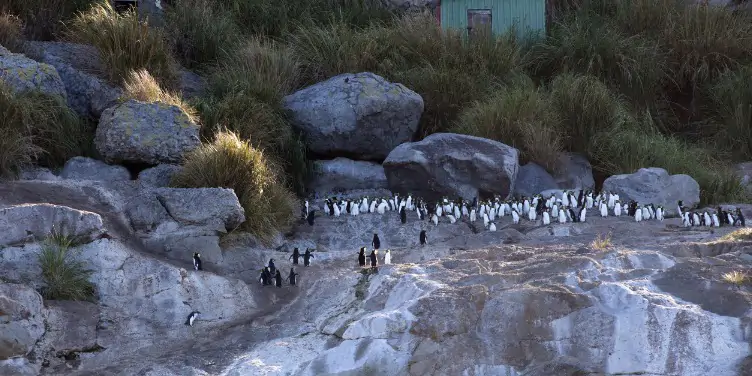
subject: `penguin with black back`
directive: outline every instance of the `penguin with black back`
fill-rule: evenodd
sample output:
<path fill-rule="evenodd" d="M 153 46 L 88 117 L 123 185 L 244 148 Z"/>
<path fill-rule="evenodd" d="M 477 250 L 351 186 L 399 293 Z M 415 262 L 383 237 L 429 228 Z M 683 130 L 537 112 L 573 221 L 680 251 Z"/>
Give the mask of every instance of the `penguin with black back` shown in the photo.
<path fill-rule="evenodd" d="M 741 208 L 736 208 L 736 220 L 735 226 L 737 223 L 742 227 L 746 227 L 746 220 L 741 210 Z"/>
<path fill-rule="evenodd" d="M 292 260 L 293 265 L 298 265 L 298 261 L 300 256 L 301 256 L 298 248 L 296 247 L 295 247 L 292 254 L 289 258 L 288 260 Z"/>
<path fill-rule="evenodd" d="M 473 208 L 477 208 L 478 204 L 478 196 L 475 196 L 473 200 L 472 205 Z"/>
<path fill-rule="evenodd" d="M 326 203 L 329 209 L 329 216 L 334 216 L 334 203 L 331 201 L 333 200 L 327 200 L 327 202 Z"/>
<path fill-rule="evenodd" d="M 637 210 L 637 202 L 633 200 L 631 200 L 628 207 L 628 215 L 632 217 L 634 217 Z"/>
<path fill-rule="evenodd" d="M 310 266 L 310 259 L 315 257 L 308 248 L 307 248 L 303 256 L 304 262 L 304 266 L 306 267 Z"/>
<path fill-rule="evenodd" d="M 378 250 L 380 247 L 380 240 L 377 234 L 375 232 L 372 241 L 372 247 L 376 250 Z"/>
<path fill-rule="evenodd" d="M 361 267 L 365 267 L 366 265 L 366 256 L 365 251 L 366 253 L 366 247 L 361 247 L 359 252 L 358 261 L 358 265 Z"/>
<path fill-rule="evenodd" d="M 536 213 L 538 216 L 542 215 L 546 208 L 545 207 L 545 200 L 541 198 L 538 201 L 536 208 Z"/>
<path fill-rule="evenodd" d="M 369 257 L 370 257 L 370 262 L 372 270 L 373 269 L 377 269 L 378 265 L 378 261 L 377 252 L 378 252 L 375 248 L 371 253 Z"/>
<path fill-rule="evenodd" d="M 580 189 L 580 191 L 577 199 L 578 207 L 580 207 L 584 206 L 584 189 Z"/>
<path fill-rule="evenodd" d="M 406 210 L 405 206 L 402 206 L 400 210 L 400 219 L 402 224 L 405 224 L 407 220 L 406 211 Z"/>
<path fill-rule="evenodd" d="M 296 276 L 299 274 L 295 273 L 294 267 L 291 267 L 290 272 L 287 278 L 287 281 L 289 281 L 290 285 L 296 286 Z"/>
<path fill-rule="evenodd" d="M 275 275 L 276 273 L 276 267 L 273 259 L 270 259 L 268 265 L 269 270 L 271 275 Z"/>
<path fill-rule="evenodd" d="M 200 315 L 201 313 L 198 311 L 192 311 L 188 316 L 185 322 L 185 325 L 190 326 L 192 327 L 195 321 Z"/>
<path fill-rule="evenodd" d="M 276 287 L 281 288 L 282 286 L 282 279 L 283 281 L 281 274 L 279 270 L 277 270 L 275 275 L 275 279 Z"/>
<path fill-rule="evenodd" d="M 579 216 L 577 215 L 576 214 L 574 210 L 571 207 L 567 209 L 569 213 L 571 218 L 572 218 L 572 222 L 579 222 L 580 220 Z"/>
<path fill-rule="evenodd" d="M 193 260 L 194 270 L 199 271 L 203 270 L 202 269 L 202 262 L 200 256 L 201 255 L 197 252 L 194 252 L 193 256 Z"/>
<path fill-rule="evenodd" d="M 313 210 L 309 212 L 306 219 L 310 227 L 314 225 L 315 217 L 316 210 Z"/>
<path fill-rule="evenodd" d="M 421 230 L 419 235 L 419 239 L 420 245 L 425 245 L 427 242 L 427 237 L 426 230 Z"/>

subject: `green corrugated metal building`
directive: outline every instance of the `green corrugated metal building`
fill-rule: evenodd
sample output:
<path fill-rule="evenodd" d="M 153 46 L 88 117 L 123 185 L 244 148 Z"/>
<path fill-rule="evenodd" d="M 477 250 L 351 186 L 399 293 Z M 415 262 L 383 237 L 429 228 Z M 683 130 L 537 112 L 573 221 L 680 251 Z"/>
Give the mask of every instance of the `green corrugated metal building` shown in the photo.
<path fill-rule="evenodd" d="M 471 33 L 481 27 L 486 27 L 490 26 L 492 31 L 499 34 L 508 31 L 510 27 L 515 26 L 518 33 L 536 32 L 545 33 L 546 21 L 546 0 L 441 0 L 436 10 L 436 15 L 443 28 L 463 30 Z"/>

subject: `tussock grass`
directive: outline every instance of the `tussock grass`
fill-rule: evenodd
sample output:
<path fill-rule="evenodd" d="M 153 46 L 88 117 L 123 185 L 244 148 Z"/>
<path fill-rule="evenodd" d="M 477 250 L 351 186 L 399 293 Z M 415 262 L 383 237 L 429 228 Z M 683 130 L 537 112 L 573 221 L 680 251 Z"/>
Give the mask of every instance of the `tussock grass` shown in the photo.
<path fill-rule="evenodd" d="M 739 271 L 733 271 L 723 274 L 722 277 L 723 281 L 727 283 L 733 284 L 737 286 L 741 286 L 748 282 L 749 278 L 747 274 Z"/>
<path fill-rule="evenodd" d="M 724 242 L 728 242 L 747 241 L 752 240 L 752 228 L 743 228 L 734 231 L 725 235 L 718 240 Z"/>
<path fill-rule="evenodd" d="M 95 46 L 98 50 L 106 71 L 106 75 L 111 82 L 119 84 L 125 80 L 130 72 L 146 69 L 156 78 L 163 87 L 170 89 L 174 88 L 177 83 L 177 76 L 175 62 L 171 55 L 171 50 L 161 29 L 150 27 L 147 22 L 140 21 L 135 10 L 119 13 L 114 10 L 108 1 L 102 1 L 84 12 L 78 13 L 74 19 L 70 22 L 66 31 L 67 37 L 74 41 Z"/>
<path fill-rule="evenodd" d="M 71 157 L 85 154 L 93 138 L 93 132 L 67 105 L 62 99 L 41 93 L 31 92 L 16 94 L 0 82 L 0 120 L 0 145 L 0 176 L 10 178 L 17 176 L 21 169 L 35 163 L 51 167 L 61 166 Z"/>
<path fill-rule="evenodd" d="M 715 117 L 717 124 L 712 130 L 716 137 L 718 147 L 732 151 L 735 160 L 748 160 L 752 158 L 752 65 L 746 65 L 735 71 L 728 71 L 717 80 L 709 89 L 708 97 L 710 98 L 709 112 Z"/>
<path fill-rule="evenodd" d="M 595 239 L 591 243 L 591 247 L 592 249 L 601 251 L 610 248 L 612 245 L 612 235 L 613 234 L 609 233 L 605 235 L 601 234 L 598 234 Z"/>
<path fill-rule="evenodd" d="M 45 299 L 56 300 L 66 300 L 89 301 L 94 300 L 95 286 L 89 280 L 93 271 L 86 269 L 85 264 L 75 258 L 72 239 L 59 234 L 51 234 L 43 243 L 38 259 L 39 264 L 42 270 L 42 276 L 44 283 L 42 294 Z"/>
<path fill-rule="evenodd" d="M 23 24 L 20 18 L 11 14 L 5 13 L 0 13 L 0 45 L 13 52 L 19 52 L 22 50 L 23 42 Z"/>
<path fill-rule="evenodd" d="M 51 40 L 63 31 L 64 27 L 63 23 L 71 19 L 77 12 L 85 10 L 93 3 L 100 0 L 4 0 L 0 5 L 0 13 L 9 13 L 19 16 L 25 25 L 25 33 L 28 38 L 36 40 Z"/>
<path fill-rule="evenodd" d="M 277 174 L 277 167 L 261 152 L 231 132 L 220 131 L 213 142 L 202 146 L 185 157 L 184 168 L 172 178 L 171 185 L 175 187 L 213 187 L 233 189 L 245 211 L 246 220 L 240 227 L 263 240 L 270 240 L 278 230 L 282 230 L 292 223 L 297 203 L 292 193 L 287 190 Z"/>
<path fill-rule="evenodd" d="M 179 94 L 174 93 L 163 90 L 155 78 L 145 69 L 137 71 L 131 71 L 125 80 L 123 86 L 123 94 L 122 99 L 132 99 L 144 102 L 159 102 L 178 107 L 191 118 L 192 121 L 199 123 L 196 110 L 185 102 Z"/>

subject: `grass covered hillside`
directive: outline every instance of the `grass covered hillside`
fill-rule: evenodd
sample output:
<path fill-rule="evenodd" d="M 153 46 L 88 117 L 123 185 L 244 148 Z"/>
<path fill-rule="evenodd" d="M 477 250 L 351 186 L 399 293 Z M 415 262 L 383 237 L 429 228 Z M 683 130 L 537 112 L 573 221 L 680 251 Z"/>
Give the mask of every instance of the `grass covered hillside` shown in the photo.
<path fill-rule="evenodd" d="M 242 193 L 245 209 L 267 207 L 269 202 L 253 206 L 260 188 L 287 190 L 274 196 L 274 200 L 291 201 L 290 192 L 302 194 L 310 169 L 302 139 L 292 130 L 279 105 L 283 95 L 340 73 L 370 71 L 415 90 L 424 97 L 425 107 L 418 138 L 437 132 L 457 132 L 495 139 L 519 148 L 524 156 L 555 172 L 560 152 L 571 151 L 585 153 L 601 176 L 631 172 L 640 167 L 654 166 L 693 176 L 700 183 L 704 203 L 739 200 L 744 193 L 730 167 L 735 162 L 752 160 L 752 15 L 715 7 L 688 7 L 683 0 L 610 0 L 568 1 L 578 6 L 560 7 L 546 37 L 517 39 L 510 34 L 466 40 L 460 32 L 442 31 L 430 15 L 396 15 L 373 5 L 377 0 L 175 0 L 160 28 L 141 21 L 134 13 L 118 14 L 101 1 L 21 1 L 9 0 L 0 5 L 0 43 L 18 48 L 20 38 L 72 40 L 96 46 L 107 69 L 103 76 L 118 85 L 126 84 L 130 97 L 163 100 L 178 104 L 201 121 L 206 146 L 192 155 L 187 168 L 227 168 L 229 172 L 210 175 L 187 172 L 175 183 L 181 186 L 229 186 Z M 195 71 L 208 79 L 208 89 L 203 97 L 186 102 L 174 95 L 178 65 Z M 257 233 L 289 223 L 290 218 L 274 214 L 272 223 L 249 225 Z M 233 163 L 255 166 L 253 179 L 235 169 Z"/>

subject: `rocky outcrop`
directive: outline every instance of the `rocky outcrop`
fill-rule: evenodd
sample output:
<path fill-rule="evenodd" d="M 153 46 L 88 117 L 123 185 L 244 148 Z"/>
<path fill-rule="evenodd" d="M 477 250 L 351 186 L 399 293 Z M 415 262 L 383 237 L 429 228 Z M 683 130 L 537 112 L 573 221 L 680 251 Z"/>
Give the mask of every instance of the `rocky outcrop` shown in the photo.
<path fill-rule="evenodd" d="M 514 185 L 514 194 L 517 195 L 529 197 L 551 189 L 557 189 L 558 187 L 556 180 L 542 167 L 532 162 L 530 162 L 525 165 L 520 167 L 518 171 L 517 178 Z"/>
<path fill-rule="evenodd" d="M 334 192 L 340 192 L 358 189 L 383 189 L 387 188 L 387 180 L 382 166 L 373 162 L 355 161 L 344 158 L 336 158 L 332 160 L 322 160 L 314 162 L 315 175 L 311 184 L 311 189 L 320 194 L 328 194 Z"/>
<path fill-rule="evenodd" d="M 642 205 L 651 204 L 663 206 L 666 212 L 676 214 L 677 201 L 682 200 L 684 205 L 691 208 L 700 203 L 700 186 L 691 176 L 681 174 L 671 175 L 665 170 L 661 168 L 643 168 L 632 174 L 614 175 L 604 181 L 603 189 L 610 192 L 618 193 L 622 202 L 633 200 Z"/>
<path fill-rule="evenodd" d="M 5 283 L 0 283 L 0 361 L 19 356 L 24 356 L 31 352 L 34 346 L 44 333 L 45 329 L 43 313 L 43 302 L 41 296 L 33 289 L 24 285 Z"/>
<path fill-rule="evenodd" d="M 98 214 L 74 209 L 68 207 L 48 204 L 26 204 L 7 207 L 0 209 L 0 246 L 22 243 L 28 241 L 40 240 L 52 234 L 66 235 L 78 241 L 90 241 L 99 237 L 105 233 L 102 220 Z"/>
<path fill-rule="evenodd" d="M 159 188 L 164 187 L 168 187 L 173 176 L 175 174 L 181 170 L 181 167 L 177 165 L 161 164 L 151 168 L 145 169 L 138 174 L 138 182 L 145 187 L 155 187 Z"/>
<path fill-rule="evenodd" d="M 94 159 L 83 157 L 74 157 L 67 161 L 60 173 L 60 177 L 64 179 L 79 180 L 91 180 L 107 182 L 114 182 L 130 180 L 130 173 L 125 167 L 114 165 L 109 165 L 103 162 Z"/>
<path fill-rule="evenodd" d="M 71 43 L 30 41 L 25 44 L 25 51 L 36 60 L 53 66 L 59 74 L 68 94 L 68 105 L 80 115 L 93 119 L 99 119 L 104 110 L 117 104 L 117 100 L 122 94 L 122 90 L 109 84 L 109 83 L 95 75 L 103 70 L 98 51 L 93 46 Z"/>
<path fill-rule="evenodd" d="M 60 177 L 56 176 L 53 172 L 46 168 L 38 167 L 33 167 L 26 169 L 22 170 L 19 176 L 19 180 L 49 180 L 51 181 L 60 180 Z"/>
<path fill-rule="evenodd" d="M 461 198 L 471 200 L 480 194 L 490 195 L 495 194 L 505 197 L 512 193 L 518 172 L 518 150 L 496 141 L 470 136 L 446 133 L 438 133 L 429 136 L 419 142 L 403 144 L 394 149 L 383 163 L 390 190 L 404 194 L 410 193 L 429 200 L 435 200 L 444 196 Z"/>
<path fill-rule="evenodd" d="M 58 73 L 54 67 L 50 65 L 34 61 L 21 54 L 10 53 L 8 50 L 0 49 L 0 81 L 4 82 L 11 89 L 18 92 L 38 91 L 50 95 L 59 97 L 63 99 L 67 99 L 67 94 L 63 83 Z"/>
<path fill-rule="evenodd" d="M 105 110 L 100 119 L 96 133 L 95 142 L 98 152 L 109 162 L 131 162 L 152 164 L 169 163 L 180 163 L 185 154 L 200 146 L 199 127 L 178 107 L 158 102 L 148 103 L 130 100 Z"/>
<path fill-rule="evenodd" d="M 209 228 L 219 232 L 225 232 L 236 228 L 245 221 L 244 209 L 239 203 L 237 197 L 232 189 L 218 188 L 164 188 L 156 190 L 156 198 L 164 208 L 171 218 L 183 226 L 193 226 Z"/>
<path fill-rule="evenodd" d="M 563 153 L 558 162 L 557 170 L 554 177 L 558 185 L 558 188 L 565 189 L 594 189 L 595 185 L 591 164 L 585 156 L 575 153 Z"/>
<path fill-rule="evenodd" d="M 410 141 L 417 128 L 424 106 L 422 98 L 416 93 L 400 84 L 387 82 L 384 78 L 372 73 L 340 74 L 339 75 L 301 90 L 284 98 L 284 106 L 289 113 L 293 125 L 303 132 L 308 147 L 315 153 L 328 156 L 350 156 L 355 159 L 370 160 L 384 159 L 390 151 L 403 142 Z"/>

